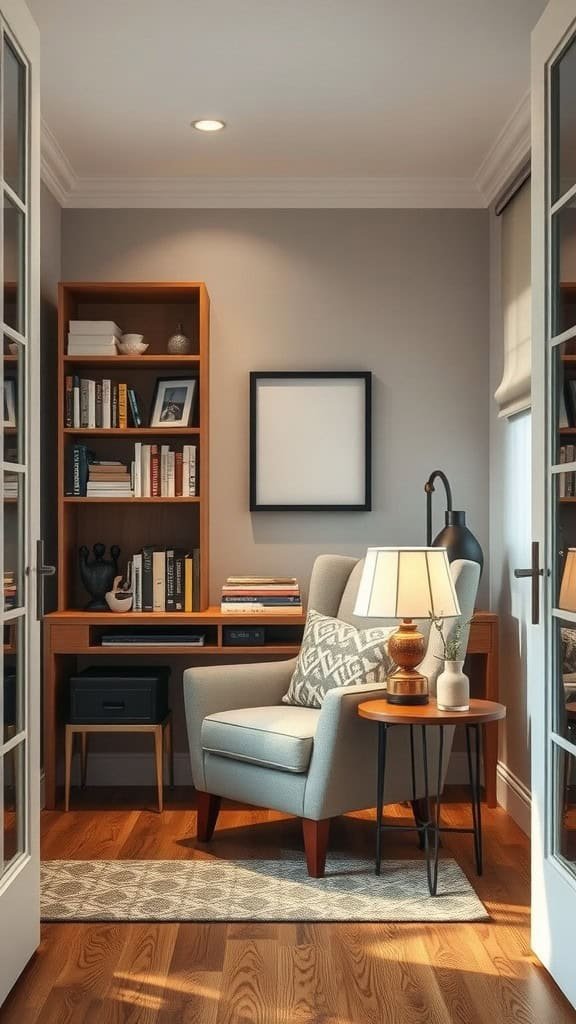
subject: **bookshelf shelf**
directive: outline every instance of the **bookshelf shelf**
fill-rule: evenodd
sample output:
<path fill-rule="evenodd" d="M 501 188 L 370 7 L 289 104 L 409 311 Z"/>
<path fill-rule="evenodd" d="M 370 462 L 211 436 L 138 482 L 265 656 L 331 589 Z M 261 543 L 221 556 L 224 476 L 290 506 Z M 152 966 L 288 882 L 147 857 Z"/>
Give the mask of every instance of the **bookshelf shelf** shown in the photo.
<path fill-rule="evenodd" d="M 181 436 L 198 437 L 201 430 L 197 427 L 185 427 L 167 428 L 163 427 L 119 428 L 72 428 L 68 427 L 63 430 L 64 435 L 76 436 L 111 437 L 131 438 L 146 437 L 167 438 Z"/>
<path fill-rule="evenodd" d="M 134 503 L 143 504 L 173 504 L 171 503 L 199 504 L 201 500 L 200 496 L 174 497 L 164 497 L 160 496 L 148 497 L 139 497 L 121 496 L 117 497 L 69 496 L 65 496 L 63 500 L 65 504 L 130 504 Z"/>
<path fill-rule="evenodd" d="M 198 369 L 200 365 L 200 357 L 195 355 L 175 356 L 157 354 L 159 355 L 115 356 L 86 356 L 64 355 L 64 365 L 75 365 L 87 367 L 92 366 L 96 368 L 129 368 L 133 370 L 156 368 L 169 370 L 178 369 Z"/>

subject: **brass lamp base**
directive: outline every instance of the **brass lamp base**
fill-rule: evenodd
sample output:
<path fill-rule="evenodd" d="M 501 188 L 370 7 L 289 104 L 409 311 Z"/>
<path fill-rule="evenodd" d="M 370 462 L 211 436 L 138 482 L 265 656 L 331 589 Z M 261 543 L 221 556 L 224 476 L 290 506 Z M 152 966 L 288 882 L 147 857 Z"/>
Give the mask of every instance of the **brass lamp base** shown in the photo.
<path fill-rule="evenodd" d="M 389 653 L 399 668 L 388 677 L 386 698 L 389 703 L 400 705 L 423 705 L 429 702 L 427 677 L 416 671 L 415 667 L 422 661 L 425 653 L 425 637 L 418 631 L 416 623 L 409 619 L 403 619 L 396 632 L 392 634 L 388 642 Z"/>

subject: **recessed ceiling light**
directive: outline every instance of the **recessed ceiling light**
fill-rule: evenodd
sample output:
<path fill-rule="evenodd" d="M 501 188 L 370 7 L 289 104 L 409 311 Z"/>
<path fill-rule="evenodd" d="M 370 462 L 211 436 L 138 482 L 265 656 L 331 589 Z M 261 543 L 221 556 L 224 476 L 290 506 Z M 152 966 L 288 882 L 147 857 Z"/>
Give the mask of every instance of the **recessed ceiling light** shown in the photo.
<path fill-rule="evenodd" d="M 225 121 L 217 119 L 200 119 L 192 122 L 192 127 L 203 132 L 217 132 L 225 128 Z"/>

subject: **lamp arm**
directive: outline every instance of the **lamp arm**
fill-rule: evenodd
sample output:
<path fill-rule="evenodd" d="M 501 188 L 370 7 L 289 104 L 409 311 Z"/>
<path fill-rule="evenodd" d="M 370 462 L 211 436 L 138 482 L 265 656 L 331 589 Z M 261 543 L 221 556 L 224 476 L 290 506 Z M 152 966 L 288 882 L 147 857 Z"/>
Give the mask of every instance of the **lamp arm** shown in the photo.
<path fill-rule="evenodd" d="M 446 475 L 442 470 L 434 470 L 430 475 L 424 487 L 426 495 L 427 533 L 427 546 L 431 546 L 432 542 L 432 495 L 435 490 L 434 483 L 437 478 L 441 479 L 445 489 L 447 507 L 447 511 L 453 511 L 453 506 L 452 491 Z"/>

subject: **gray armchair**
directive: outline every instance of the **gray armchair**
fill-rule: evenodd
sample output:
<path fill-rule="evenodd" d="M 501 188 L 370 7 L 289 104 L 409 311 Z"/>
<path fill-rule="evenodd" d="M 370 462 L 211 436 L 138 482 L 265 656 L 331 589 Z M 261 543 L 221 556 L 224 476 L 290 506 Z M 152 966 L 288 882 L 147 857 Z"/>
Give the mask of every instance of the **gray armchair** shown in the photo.
<path fill-rule="evenodd" d="M 212 838 L 222 797 L 295 815 L 301 817 L 308 873 L 317 878 L 324 874 L 330 819 L 344 812 L 372 807 L 375 803 L 377 731 L 373 724 L 357 716 L 357 705 L 371 695 L 377 696 L 385 688 L 381 683 L 330 689 L 320 709 L 282 705 L 297 659 L 282 662 L 189 668 L 184 674 L 184 697 L 193 779 L 198 795 L 198 839 L 204 843 Z M 321 555 L 313 566 L 308 607 L 358 626 L 376 625 L 378 621 L 355 618 L 353 611 L 363 563 L 347 556 Z M 385 804 L 412 800 L 408 728 L 398 727 L 389 732 Z M 464 622 L 469 620 L 473 612 L 479 577 L 479 565 L 468 561 L 455 561 L 451 568 Z M 429 677 L 432 694 L 441 665 L 439 637 L 433 630 L 421 669 Z M 421 751 L 416 743 L 416 804 L 424 795 Z M 454 729 L 446 729 L 442 778 L 443 784 L 451 751 Z M 432 758 L 437 754 L 437 729 L 430 729 L 428 743 Z M 463 644 L 467 644 L 468 627 L 463 630 Z"/>

